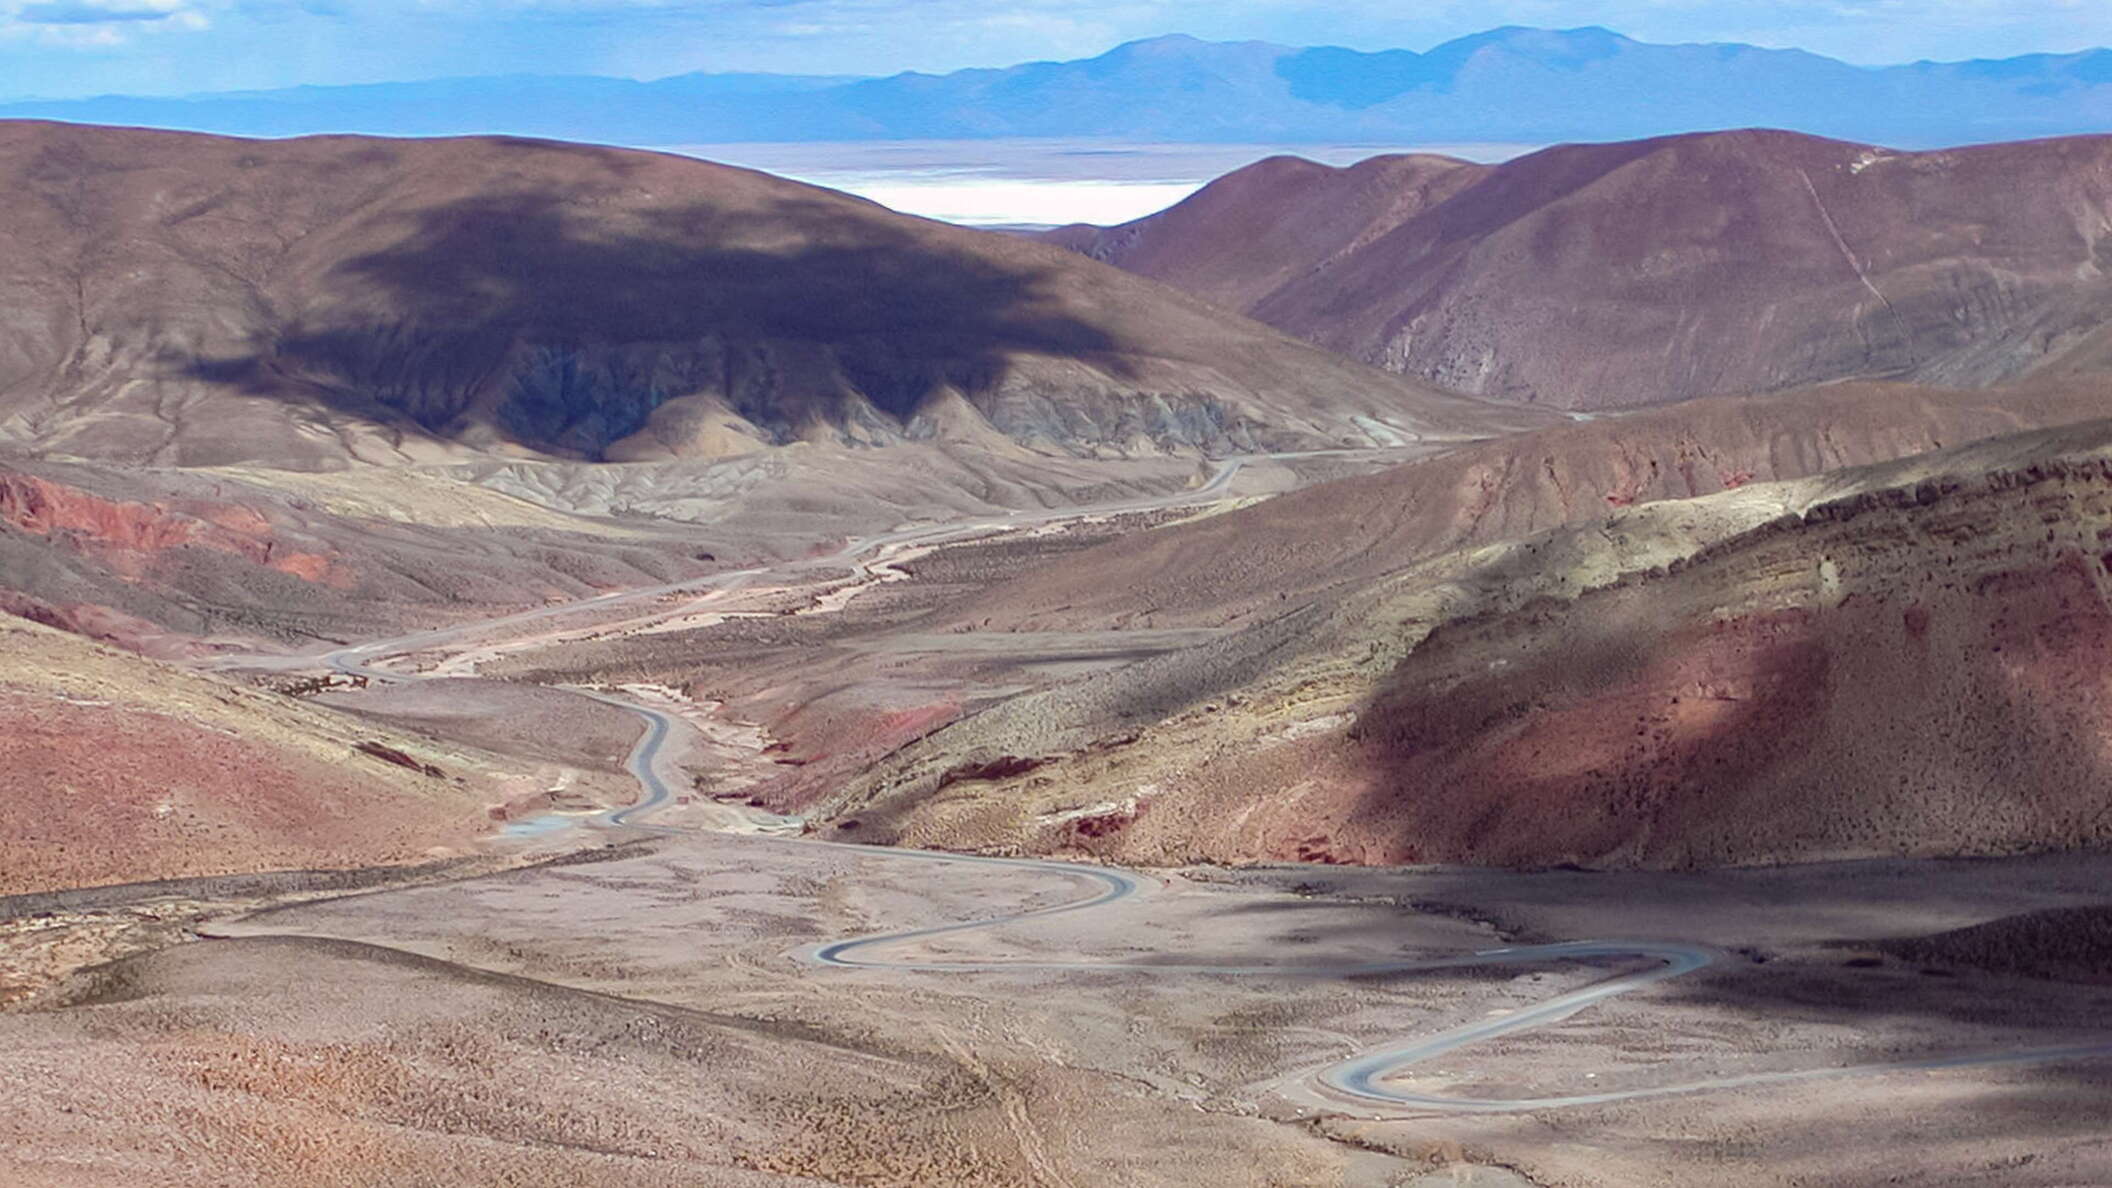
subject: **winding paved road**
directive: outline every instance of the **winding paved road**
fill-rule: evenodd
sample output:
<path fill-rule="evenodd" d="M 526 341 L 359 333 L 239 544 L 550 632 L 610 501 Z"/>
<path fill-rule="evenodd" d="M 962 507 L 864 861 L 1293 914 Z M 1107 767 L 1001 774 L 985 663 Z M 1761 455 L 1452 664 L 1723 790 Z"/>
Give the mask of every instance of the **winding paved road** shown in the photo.
<path fill-rule="evenodd" d="M 1274 1086 L 1329 1106 L 1463 1113 L 1522 1112 L 1837 1077 L 2112 1056 L 2112 1041 L 2063 1047 L 1939 1055 L 1890 1063 L 1749 1074 L 1644 1088 L 1519 1099 L 1462 1098 L 1416 1093 L 1387 1082 L 1417 1064 L 1481 1042 L 1558 1023 L 1595 1004 L 1710 966 L 1718 953 L 1705 945 L 1657 941 L 1588 940 L 1495 949 L 1438 958 L 1374 963 L 1243 965 L 1113 962 L 889 960 L 886 950 L 931 938 L 1094 909 L 1147 893 L 1158 884 L 1148 876 L 1112 867 L 860 846 L 861 854 L 893 860 L 994 866 L 1061 877 L 1088 885 L 1089 895 L 1037 910 L 824 943 L 795 951 L 795 957 L 817 966 L 917 973 L 1146 970 L 1154 974 L 1341 977 L 1587 961 L 1640 962 L 1644 968 L 1614 975 L 1514 1012 L 1367 1051 L 1342 1062 L 1286 1076 Z M 844 566 L 870 577 L 869 558 L 901 545 L 941 543 L 998 529 L 1074 518 L 1171 508 L 1221 495 L 1248 457 L 1226 460 L 1202 487 L 1175 495 L 947 525 L 919 527 L 854 539 L 829 557 L 717 574 L 338 649 L 320 658 L 328 667 L 385 683 L 425 679 L 376 666 L 388 659 L 500 628 L 677 592 L 735 589 L 758 576 Z M 568 690 L 634 713 L 647 724 L 625 763 L 643 790 L 639 801 L 601 815 L 604 824 L 673 833 L 681 830 L 642 823 L 674 798 L 660 765 L 675 720 L 664 711 L 608 694 Z M 797 820 L 750 810 L 750 833 L 797 827 Z M 313 656 L 280 658 L 273 667 L 314 666 Z M 843 845 L 808 839 L 802 844 Z"/>
<path fill-rule="evenodd" d="M 891 960 L 878 953 L 910 942 L 1097 908 L 1143 893 L 1155 885 L 1147 876 L 1118 869 L 1056 862 L 873 848 L 865 852 L 890 858 L 994 865 L 1086 881 L 1099 889 L 1094 894 L 1039 910 L 824 943 L 794 951 L 798 958 L 817 965 L 921 973 L 1149 971 L 1154 974 L 1269 976 L 1288 978 L 1357 977 L 1500 966 L 1538 966 L 1577 961 L 1640 961 L 1645 968 L 1612 976 L 1513 1012 L 1367 1051 L 1344 1061 L 1284 1077 L 1271 1087 L 1321 1103 L 1452 1113 L 1505 1113 L 1591 1105 L 1716 1090 L 1876 1074 L 2112 1057 L 2112 1041 L 2056 1047 L 1942 1054 L 1897 1062 L 1746 1074 L 1650 1087 L 1530 1098 L 1464 1098 L 1414 1092 L 1386 1083 L 1411 1067 L 1477 1043 L 1558 1023 L 1593 1005 L 1704 968 L 1717 959 L 1718 951 L 1701 944 L 1658 941 L 1589 940 L 1500 948 L 1450 956 L 1393 962 L 1247 965 L 1111 962 Z"/>

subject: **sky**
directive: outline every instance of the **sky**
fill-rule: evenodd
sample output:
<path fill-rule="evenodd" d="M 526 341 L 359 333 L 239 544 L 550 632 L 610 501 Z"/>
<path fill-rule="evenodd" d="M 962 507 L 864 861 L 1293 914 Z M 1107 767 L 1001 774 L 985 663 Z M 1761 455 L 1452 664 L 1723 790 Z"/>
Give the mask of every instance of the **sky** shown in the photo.
<path fill-rule="evenodd" d="M 652 78 L 698 70 L 879 75 L 1092 56 L 1126 40 L 1177 32 L 1215 40 L 1262 39 L 1288 44 L 1420 49 L 1498 25 L 1604 26 L 1645 41 L 1738 41 L 1772 47 L 1796 47 L 1863 64 L 2005 56 L 2112 45 L 2112 0 L 1183 0 L 0 0 L 0 98 L 182 93 L 514 73 L 591 74 Z"/>

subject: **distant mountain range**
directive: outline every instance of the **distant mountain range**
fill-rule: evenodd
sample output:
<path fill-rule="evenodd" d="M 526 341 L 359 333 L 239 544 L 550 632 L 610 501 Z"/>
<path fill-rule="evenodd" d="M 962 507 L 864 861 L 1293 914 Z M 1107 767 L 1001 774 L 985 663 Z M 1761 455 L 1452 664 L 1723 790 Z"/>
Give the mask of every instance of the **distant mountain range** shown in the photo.
<path fill-rule="evenodd" d="M 1648 45 L 1598 27 L 1560 31 L 1510 27 L 1461 38 L 1422 53 L 1206 42 L 1180 35 L 1129 43 L 1093 59 L 871 79 L 743 74 L 691 74 L 649 82 L 593 77 L 513 76 L 153 98 L 116 97 L 0 104 L 0 116 L 143 125 L 264 136 L 333 132 L 409 135 L 500 133 L 645 145 L 719 142 L 1087 137 L 1198 142 L 1547 142 L 1631 138 L 1686 131 L 1768 126 L 1907 148 L 2112 130 L 2112 50 L 1866 69 L 1806 52 L 1729 44 Z"/>

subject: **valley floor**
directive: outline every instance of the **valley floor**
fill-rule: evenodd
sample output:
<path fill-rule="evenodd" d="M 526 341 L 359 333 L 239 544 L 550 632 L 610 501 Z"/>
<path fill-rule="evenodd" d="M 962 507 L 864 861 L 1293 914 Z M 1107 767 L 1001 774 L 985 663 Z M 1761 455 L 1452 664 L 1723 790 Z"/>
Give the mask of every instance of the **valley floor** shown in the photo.
<path fill-rule="evenodd" d="M 2101 939 L 2110 855 L 1866 862 L 1686 874 L 1319 866 L 1187 867 L 1135 875 L 1141 891 L 1089 909 L 901 940 L 884 949 L 890 968 L 829 968 L 812 960 L 824 942 L 1029 912 L 1079 900 L 1081 877 L 1065 870 L 717 831 L 762 788 L 794 810 L 803 785 L 966 708 L 1212 637 L 1209 629 L 933 633 L 926 612 L 958 588 L 1124 528 L 1088 523 L 1014 529 L 932 555 L 907 539 L 729 586 L 599 600 L 584 617 L 537 612 L 506 630 L 453 629 L 330 654 L 339 669 L 445 677 L 322 693 L 336 709 L 548 763 L 608 768 L 636 727 L 557 688 L 531 690 L 489 678 L 592 682 L 654 712 L 668 738 L 631 752 L 679 793 L 632 827 L 586 803 L 507 822 L 483 854 L 408 872 L 204 880 L 0 900 L 7 977 L 39 991 L 0 1019 L 0 1183 L 16 1184 L 418 1184 L 1303 1185 L 2068 1184 L 2112 1181 L 2108 951 L 2047 942 L 2044 912 L 2062 910 L 2064 936 Z M 1616 956 L 1379 972 L 1354 970 L 1576 939 L 1704 945 L 1711 965 L 1401 1070 L 1388 1087 L 1458 1102 L 1601 1095 L 1746 1079 L 1747 1085 L 1578 1106 L 1482 1112 L 1344 1101 L 1313 1075 L 1371 1048 L 1505 1018 L 1648 967 Z M 799 717 L 744 719 L 777 680 L 796 682 Z M 1975 1064 L 2050 1048 L 2067 1057 Z M 661 684 L 668 672 L 700 673 L 685 690 Z M 1173 499 L 1125 515 L 1175 514 Z"/>
<path fill-rule="evenodd" d="M 625 844 L 577 861 L 308 902 L 206 926 L 211 939 L 128 958 L 77 981 L 64 1008 L 0 1016 L 0 1099 L 9 1102 L 0 1174 L 8 1183 L 408 1183 L 1295 1184 L 2086 1183 L 2112 1176 L 2102 1119 L 2112 1102 L 2112 1061 L 2093 1059 L 1866 1074 L 1570 1109 L 1491 1115 L 1349 1110 L 1302 1091 L 1299 1074 L 1368 1047 L 1517 1010 L 1633 966 L 1598 962 L 1470 968 L 1394 977 L 1194 973 L 1180 967 L 1387 961 L 1585 935 L 1706 941 L 1724 952 L 1711 967 L 1411 1071 L 1407 1087 L 1473 1098 L 1615 1090 L 1748 1074 L 1890 1063 L 1924 1056 L 2099 1043 L 2112 989 L 1887 955 L 1892 940 L 2096 898 L 2112 856 L 1862 863 L 1687 875 L 1294 867 L 1160 871 L 1146 892 L 1106 907 L 894 946 L 890 960 L 1021 963 L 1007 972 L 818 969 L 795 954 L 823 940 L 1019 911 L 1080 897 L 1060 874 L 791 840 L 686 833 Z M 1104 972 L 1038 969 L 1032 963 L 1103 963 Z"/>

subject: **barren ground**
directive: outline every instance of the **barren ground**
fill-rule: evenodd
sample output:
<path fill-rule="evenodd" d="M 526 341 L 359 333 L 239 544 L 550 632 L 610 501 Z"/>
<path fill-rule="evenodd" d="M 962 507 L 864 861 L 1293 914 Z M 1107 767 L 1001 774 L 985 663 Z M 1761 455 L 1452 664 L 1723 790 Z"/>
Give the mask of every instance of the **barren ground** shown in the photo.
<path fill-rule="evenodd" d="M 1152 892 L 1099 909 L 897 945 L 896 959 L 1095 965 L 972 972 L 822 969 L 795 955 L 820 941 L 1014 912 L 1076 899 L 1076 879 L 893 851 L 693 831 L 717 797 L 793 806 L 834 772 L 987 703 L 1218 638 L 1216 629 L 995 631 L 939 615 L 962 591 L 1139 526 L 1091 523 L 1005 534 L 934 552 L 899 550 L 871 565 L 545 620 L 516 637 L 467 635 L 395 663 L 449 679 L 321 696 L 382 726 L 597 775 L 615 770 L 636 729 L 569 692 L 501 684 L 493 676 L 597 683 L 676 714 L 675 751 L 697 794 L 635 831 L 589 821 L 438 869 L 155 885 L 0 901 L 2 977 L 38 991 L 0 1019 L 0 1182 L 15 1184 L 1157 1184 L 1298 1185 L 2079 1184 L 2112 1178 L 2112 1060 L 2101 1058 L 1847 1074 L 1862 1065 L 2104 1043 L 2106 954 L 2048 943 L 2045 923 L 2102 906 L 2112 855 L 1841 864 L 1692 874 L 1309 866 L 1159 870 Z M 1837 1068 L 1843 1075 L 1513 1115 L 1433 1114 L 1351 1105 L 1315 1089 L 1308 1074 L 1362 1049 L 1511 1013 L 1635 968 L 1609 960 L 1380 976 L 1269 973 L 1266 966 L 1389 961 L 1564 939 L 1703 942 L 1722 954 L 1709 968 L 1411 1069 L 1402 1088 L 1467 1098 L 1602 1092 Z M 520 866 L 537 848 L 587 850 L 562 863 Z"/>
<path fill-rule="evenodd" d="M 815 843 L 693 835 L 654 841 L 599 862 L 534 868 L 286 907 L 208 929 L 222 938 L 130 959 L 77 981 L 66 1009 L 0 1017 L 0 1097 L 11 1102 L 0 1170 L 9 1183 L 427 1183 L 468 1176 L 481 1182 L 979 1184 L 1296 1184 L 1503 1183 L 1459 1174 L 1499 1166 L 1540 1184 L 2087 1183 L 2112 1175 L 2101 1119 L 2112 1102 L 2112 1071 L 2102 1062 L 1867 1075 L 1518 1116 L 1367 1119 L 1316 1109 L 1291 1076 L 1360 1047 L 1520 1007 L 1612 972 L 1585 965 L 1379 979 L 1182 974 L 1181 963 L 1253 964 L 1458 952 L 1542 937 L 1700 938 L 1727 950 L 1719 965 L 1527 1035 L 1463 1052 L 1414 1083 L 1463 1095 L 1616 1087 L 2098 1039 L 2106 988 L 1886 958 L 1877 942 L 2095 898 L 2112 864 L 2106 856 L 1826 866 L 1689 875 L 1281 868 L 1167 871 L 1156 891 L 1110 908 L 907 947 L 897 956 L 1132 963 L 1104 973 L 916 973 L 814 969 L 787 954 L 815 940 L 978 916 L 1076 897 L 1065 879 Z"/>

